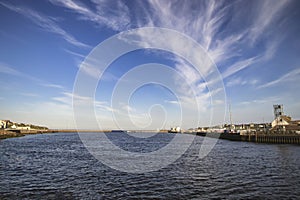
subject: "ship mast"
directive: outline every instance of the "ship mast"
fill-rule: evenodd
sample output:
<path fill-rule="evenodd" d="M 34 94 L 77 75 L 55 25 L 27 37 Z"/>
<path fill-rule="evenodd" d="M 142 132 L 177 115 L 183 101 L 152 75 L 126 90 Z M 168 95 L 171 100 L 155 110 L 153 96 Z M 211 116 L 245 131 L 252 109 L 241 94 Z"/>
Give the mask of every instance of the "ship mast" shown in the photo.
<path fill-rule="evenodd" d="M 229 110 L 230 124 L 230 129 L 232 129 L 232 117 L 231 108 L 231 104 L 229 100 Z"/>

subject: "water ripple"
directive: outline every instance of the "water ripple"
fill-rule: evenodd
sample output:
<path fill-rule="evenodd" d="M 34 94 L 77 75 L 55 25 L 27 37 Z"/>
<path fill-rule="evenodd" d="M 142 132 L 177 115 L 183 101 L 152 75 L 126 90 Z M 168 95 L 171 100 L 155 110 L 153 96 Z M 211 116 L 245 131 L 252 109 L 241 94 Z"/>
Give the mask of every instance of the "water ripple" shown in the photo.
<path fill-rule="evenodd" d="M 84 147 L 76 133 L 59 133 L 57 134 L 31 135 L 21 138 L 14 138 L 0 141 L 0 199 L 128 199 L 264 199 L 297 199 L 300 195 L 299 189 L 300 183 L 300 155 L 299 146 L 287 145 L 269 145 L 219 140 L 212 152 L 201 161 L 198 157 L 198 150 L 204 138 L 198 137 L 193 146 L 179 160 L 165 168 L 155 172 L 140 174 L 129 174 L 116 171 L 111 169 L 97 161 Z M 138 145 L 134 146 L 130 141 L 115 141 L 120 145 L 125 145 L 124 149 L 129 147 L 135 151 L 147 152 L 166 144 L 170 139 L 167 134 L 164 141 L 164 135 L 159 135 L 152 141 L 148 138 L 144 146 L 142 138 L 138 140 Z"/>

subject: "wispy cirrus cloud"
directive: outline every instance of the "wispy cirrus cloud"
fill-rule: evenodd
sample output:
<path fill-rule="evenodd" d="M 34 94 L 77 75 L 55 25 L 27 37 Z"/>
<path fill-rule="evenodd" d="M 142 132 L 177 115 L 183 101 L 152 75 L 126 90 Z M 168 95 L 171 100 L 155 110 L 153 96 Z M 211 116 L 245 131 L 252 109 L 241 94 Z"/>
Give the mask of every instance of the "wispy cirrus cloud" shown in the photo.
<path fill-rule="evenodd" d="M 156 26 L 174 29 L 184 33 L 190 36 L 200 43 L 218 67 L 227 68 L 222 76 L 226 78 L 256 63 L 259 63 L 272 58 L 287 31 L 283 34 L 278 27 L 284 20 L 283 13 L 285 9 L 289 4 L 290 0 L 276 1 L 265 1 L 247 2 L 247 6 L 243 3 L 239 1 L 233 1 L 229 3 L 225 1 L 199 1 L 195 2 L 189 1 L 166 1 L 153 0 L 144 4 L 152 9 L 145 10 L 147 18 L 138 20 L 140 26 Z M 256 44 L 262 37 L 265 43 L 263 47 L 253 55 L 248 53 Z M 230 65 L 226 64 L 226 61 L 233 58 L 235 61 Z"/>
<path fill-rule="evenodd" d="M 48 83 L 44 83 L 46 84 L 42 84 L 42 86 L 52 88 L 60 89 L 64 89 L 65 88 L 61 85 L 54 84 Z"/>
<path fill-rule="evenodd" d="M 76 39 L 70 34 L 68 33 L 62 28 L 57 24 L 53 18 L 46 16 L 36 11 L 26 7 L 22 7 L 17 5 L 13 5 L 8 3 L 0 2 L 1 5 L 7 8 L 24 16 L 29 19 L 39 27 L 43 30 L 46 31 L 56 34 L 60 36 L 66 41 L 69 43 L 78 47 L 91 48 L 90 46 L 81 42 Z"/>
<path fill-rule="evenodd" d="M 266 83 L 259 86 L 258 85 L 259 90 L 261 88 L 265 88 L 275 86 L 281 83 L 292 81 L 298 81 L 300 77 L 300 69 L 298 68 L 293 70 L 292 70 L 282 76 L 277 78 L 277 79 Z"/>
<path fill-rule="evenodd" d="M 179 105 L 180 103 L 178 101 L 170 100 L 166 100 L 163 102 L 175 105 Z"/>
<path fill-rule="evenodd" d="M 260 57 L 256 56 L 257 57 L 253 57 L 243 60 L 239 61 L 235 63 L 231 66 L 226 69 L 222 74 L 223 77 L 226 78 L 250 66 L 258 61 Z"/>
<path fill-rule="evenodd" d="M 262 104 L 266 103 L 270 104 L 270 102 L 276 103 L 277 102 L 281 99 L 280 97 L 276 96 L 270 96 L 272 97 L 268 97 L 257 99 L 252 100 L 248 101 L 243 101 L 238 104 L 242 105 L 257 104 Z"/>
<path fill-rule="evenodd" d="M 45 87 L 49 87 L 59 89 L 64 89 L 64 87 L 60 85 L 55 84 L 47 82 L 33 76 L 15 69 L 15 68 L 12 67 L 6 64 L 2 63 L 0 63 L 0 73 L 6 74 L 23 78 L 29 80 L 30 80 L 37 83 L 41 86 Z"/>
<path fill-rule="evenodd" d="M 142 9 L 144 18 L 137 18 L 137 27 L 152 26 L 174 29 L 191 37 L 199 43 L 215 63 L 220 71 L 222 76 L 225 80 L 233 77 L 244 79 L 239 73 L 246 69 L 253 70 L 249 67 L 269 61 L 274 56 L 288 32 L 283 22 L 287 18 L 286 9 L 289 5 L 291 1 L 285 0 L 280 2 L 274 1 L 253 1 L 249 2 L 235 1 L 230 2 L 221 0 L 203 1 L 165 1 L 154 0 L 140 3 L 146 9 Z M 211 99 L 213 95 L 219 92 L 218 88 L 211 89 L 211 91 L 207 88 L 209 81 L 204 79 L 212 71 L 208 68 L 206 74 L 196 75 L 197 73 L 192 70 L 190 66 L 180 62 L 175 58 L 175 68 L 180 72 L 179 74 L 184 75 L 189 83 L 179 86 L 180 100 L 183 106 L 195 105 L 191 98 L 194 96 L 200 106 L 201 111 L 207 112 L 212 102 L 221 102 L 221 99 Z M 175 38 L 162 38 L 161 43 L 169 46 L 176 45 L 176 50 L 180 45 L 180 48 L 190 52 L 191 56 L 199 57 L 199 53 L 190 48 L 186 44 L 182 44 Z M 254 85 L 257 84 L 257 76 L 248 81 L 242 83 Z M 140 35 L 141 38 L 145 37 L 147 41 L 148 35 Z M 147 43 L 143 45 L 147 48 Z M 195 108 L 196 106 L 189 106 Z"/>
<path fill-rule="evenodd" d="M 227 6 L 224 7 L 224 3 L 220 1 L 214 1 L 200 2 L 194 3 L 190 1 L 178 2 L 180 1 L 161 1 L 154 0 L 146 3 L 152 8 L 148 10 L 146 24 L 144 18 L 138 22 L 139 26 L 147 26 L 151 25 L 156 26 L 174 29 L 186 34 L 190 36 L 200 43 L 207 52 L 212 52 L 213 60 L 223 60 L 219 57 L 224 56 L 225 49 L 231 48 L 228 41 L 232 40 L 235 41 L 241 36 L 236 36 L 235 40 L 231 35 L 231 39 L 225 40 L 228 43 L 225 43 L 220 40 L 216 41 L 219 29 L 224 23 L 227 18 L 226 14 Z M 220 49 L 221 46 L 224 50 L 222 52 Z M 176 40 L 172 42 L 176 44 Z"/>
<path fill-rule="evenodd" d="M 4 63 L 1 63 L 0 61 L 0 73 L 2 73 L 14 76 L 20 77 L 34 81 L 38 82 L 41 80 L 37 78 L 20 71 Z"/>
<path fill-rule="evenodd" d="M 87 56 L 73 51 L 67 50 L 69 49 L 64 49 L 64 51 L 72 55 L 80 58 L 83 59 Z"/>
<path fill-rule="evenodd" d="M 74 105 L 72 104 L 81 105 L 94 104 L 96 108 L 107 111 L 113 111 L 113 107 L 109 106 L 107 102 L 103 101 L 98 101 L 90 97 L 84 96 L 79 95 L 74 93 L 68 92 L 62 92 L 60 95 L 60 96 L 53 97 L 52 100 L 53 100 L 60 103 L 65 104 L 71 107 Z"/>
<path fill-rule="evenodd" d="M 244 79 L 240 77 L 233 77 L 227 81 L 226 82 L 226 86 L 229 87 L 237 86 L 237 85 L 241 86 L 249 84 L 251 85 L 255 85 L 259 82 L 258 81 L 257 79 L 252 79 L 250 80 Z"/>
<path fill-rule="evenodd" d="M 91 0 L 95 7 L 93 9 L 83 2 L 70 0 L 49 0 L 52 4 L 66 8 L 78 14 L 79 19 L 86 20 L 100 26 L 105 26 L 117 31 L 122 31 L 131 28 L 150 26 L 155 26 L 173 29 L 188 35 L 199 42 L 219 68 L 226 68 L 222 76 L 226 78 L 256 63 L 263 62 L 273 57 L 285 35 L 279 30 L 278 25 L 284 21 L 283 15 L 284 10 L 289 6 L 291 0 L 273 1 L 263 1 L 247 2 L 245 7 L 245 2 L 235 1 L 230 2 L 224 1 L 161 1 L 157 0 L 137 2 L 140 9 L 129 8 L 124 1 Z M 262 37 L 264 41 L 263 47 L 253 55 L 248 53 Z M 168 44 L 176 45 L 178 41 L 168 38 Z M 230 65 L 226 64 L 226 61 L 234 58 L 235 61 Z M 142 37 L 148 37 L 144 35 L 139 35 Z M 186 46 L 181 47 L 186 49 Z"/>
<path fill-rule="evenodd" d="M 284 9 L 288 6 L 291 1 L 292 0 L 286 0 L 274 1 L 266 0 L 264 1 L 257 1 L 254 8 L 255 12 L 251 13 L 251 17 L 253 17 L 252 25 L 250 28 L 249 36 L 248 36 L 251 41 L 255 42 L 259 37 L 263 37 L 269 33 L 273 30 L 272 26 L 275 27 L 279 25 L 280 21 L 280 17 L 282 16 Z"/>
<path fill-rule="evenodd" d="M 40 95 L 33 93 L 20 93 L 20 95 L 30 97 L 39 97 Z"/>
<path fill-rule="evenodd" d="M 73 99 L 74 99 L 79 103 L 85 103 L 94 102 L 94 100 L 89 97 L 82 96 L 74 94 L 70 92 L 63 92 L 62 91 L 61 96 L 54 97 L 51 99 L 61 103 L 66 104 L 71 106 L 72 104 Z"/>
<path fill-rule="evenodd" d="M 23 76 L 24 74 L 13 68 L 8 66 L 9 65 L 3 64 L 5 63 L 0 63 L 0 73 L 2 73 L 18 76 Z"/>
<path fill-rule="evenodd" d="M 119 31 L 123 30 L 128 28 L 130 23 L 129 10 L 125 3 L 119 0 L 115 1 L 99 0 L 91 0 L 95 7 L 95 9 L 90 8 L 83 3 L 78 1 L 68 0 L 49 0 L 53 5 L 61 6 L 73 11 L 79 15 L 79 19 L 88 21 L 92 22 L 98 26 L 105 26 L 114 30 Z"/>

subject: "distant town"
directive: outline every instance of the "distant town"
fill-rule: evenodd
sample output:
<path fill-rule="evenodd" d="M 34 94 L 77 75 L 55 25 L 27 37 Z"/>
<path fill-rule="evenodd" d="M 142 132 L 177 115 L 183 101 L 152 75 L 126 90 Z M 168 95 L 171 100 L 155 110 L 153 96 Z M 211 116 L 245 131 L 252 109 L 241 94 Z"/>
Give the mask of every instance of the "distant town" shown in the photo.
<path fill-rule="evenodd" d="M 47 128 L 48 127 L 22 123 L 13 122 L 9 120 L 0 120 L 0 139 L 3 139 L 13 137 L 18 137 L 23 136 L 26 134 L 33 134 L 50 132 L 52 131 Z"/>
<path fill-rule="evenodd" d="M 283 104 L 279 105 L 273 105 L 274 111 L 274 120 L 270 122 L 266 123 L 254 123 L 236 124 L 232 124 L 234 123 L 228 124 L 218 125 L 211 127 L 207 127 L 209 126 L 203 127 L 191 128 L 187 130 L 183 130 L 178 126 L 172 127 L 168 132 L 174 133 L 178 132 L 203 133 L 212 133 L 210 132 L 219 133 L 223 133 L 225 132 L 234 134 L 245 135 L 258 132 L 259 133 L 263 133 L 276 134 L 280 133 L 293 134 L 293 133 L 300 134 L 300 120 L 294 120 L 289 116 L 284 114 L 283 109 Z"/>
<path fill-rule="evenodd" d="M 243 141 L 254 141 L 256 142 L 264 139 L 268 141 L 271 136 L 273 140 L 275 136 L 279 144 L 282 140 L 285 144 L 286 137 L 282 138 L 282 136 L 293 136 L 293 143 L 300 143 L 300 120 L 294 120 L 289 116 L 284 114 L 283 105 L 278 104 L 273 106 L 274 112 L 274 121 L 267 123 L 263 123 L 227 124 L 219 125 L 211 127 L 203 127 L 191 128 L 187 130 L 183 130 L 178 126 L 172 127 L 168 130 L 160 130 L 159 132 L 179 133 L 194 134 L 198 135 L 203 136 L 214 134 L 222 134 L 216 136 L 225 139 Z M 11 137 L 15 137 L 22 136 L 28 134 L 46 133 L 55 132 L 75 132 L 78 130 L 72 129 L 60 130 L 56 129 L 51 131 L 48 127 L 29 124 L 13 122 L 9 120 L 0 120 L 0 139 Z M 128 132 L 125 130 L 105 130 L 105 132 Z M 103 132 L 100 130 L 79 130 L 85 132 Z M 135 131 L 139 133 L 139 130 Z"/>
<path fill-rule="evenodd" d="M 13 130 L 46 130 L 49 128 L 42 126 L 34 125 L 30 124 L 20 123 L 13 122 L 9 120 L 0 120 L 0 129 Z"/>
<path fill-rule="evenodd" d="M 300 120 L 294 120 L 289 116 L 284 114 L 283 108 L 283 104 L 277 104 L 273 105 L 274 113 L 274 118 L 272 122 L 266 123 L 262 123 L 230 124 L 219 125 L 211 127 L 201 127 L 193 128 L 186 130 L 182 130 L 179 126 L 175 127 L 170 127 L 172 128 L 167 132 L 171 133 L 184 133 L 195 134 L 201 136 L 205 136 L 236 141 L 245 141 L 252 142 L 271 143 L 294 144 L 300 144 Z"/>

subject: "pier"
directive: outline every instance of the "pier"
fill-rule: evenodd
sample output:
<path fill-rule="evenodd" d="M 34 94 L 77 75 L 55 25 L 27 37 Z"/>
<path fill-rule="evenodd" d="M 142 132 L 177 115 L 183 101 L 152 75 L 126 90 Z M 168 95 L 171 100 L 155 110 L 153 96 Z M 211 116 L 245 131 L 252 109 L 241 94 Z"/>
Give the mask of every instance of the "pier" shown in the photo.
<path fill-rule="evenodd" d="M 298 134 L 261 134 L 257 133 L 255 136 L 251 136 L 250 141 L 256 142 L 259 143 L 269 143 L 286 144 L 300 144 L 300 135 Z"/>
<path fill-rule="evenodd" d="M 243 135 L 236 134 L 230 133 L 221 133 L 212 132 L 208 133 L 204 133 L 198 134 L 196 132 L 196 135 L 201 136 L 205 136 L 215 138 L 223 139 L 233 141 L 252 142 L 259 143 L 263 143 L 284 144 L 300 144 L 300 135 L 295 133 L 279 133 L 261 132 L 251 133 Z"/>

